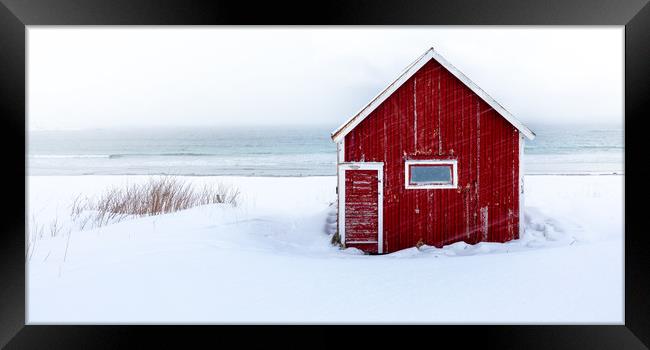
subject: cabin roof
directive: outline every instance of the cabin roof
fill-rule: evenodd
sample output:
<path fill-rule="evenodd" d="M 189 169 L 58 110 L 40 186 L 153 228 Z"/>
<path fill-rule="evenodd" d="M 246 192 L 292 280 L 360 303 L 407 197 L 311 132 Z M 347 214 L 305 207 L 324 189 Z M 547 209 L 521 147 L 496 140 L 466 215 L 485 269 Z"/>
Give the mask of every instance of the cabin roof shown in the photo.
<path fill-rule="evenodd" d="M 535 139 L 535 133 L 528 128 L 518 120 L 502 106 L 438 53 L 432 47 L 419 57 L 402 71 L 397 78 L 393 81 L 356 114 L 334 131 L 332 132 L 331 136 L 334 141 L 338 142 L 342 139 L 362 121 L 369 115 L 423 66 L 433 58 L 438 62 L 468 87 L 494 109 L 510 123 L 530 140 Z"/>

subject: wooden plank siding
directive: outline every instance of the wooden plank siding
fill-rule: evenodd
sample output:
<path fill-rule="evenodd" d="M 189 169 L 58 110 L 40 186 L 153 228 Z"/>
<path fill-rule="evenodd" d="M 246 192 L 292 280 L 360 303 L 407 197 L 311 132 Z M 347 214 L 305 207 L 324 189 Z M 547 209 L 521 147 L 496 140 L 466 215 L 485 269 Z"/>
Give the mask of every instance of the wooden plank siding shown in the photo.
<path fill-rule="evenodd" d="M 473 244 L 481 241 L 500 242 L 519 238 L 519 131 L 468 87 L 434 59 L 428 62 L 344 137 L 344 162 L 384 162 L 384 195 L 383 248 L 386 253 L 414 246 L 420 242 L 437 247 L 459 241 L 464 241 Z M 458 189 L 405 189 L 404 166 L 407 159 L 456 159 L 458 163 Z"/>
<path fill-rule="evenodd" d="M 367 242 L 376 243 L 378 239 L 378 174 L 376 170 L 347 170 L 345 173 L 345 211 L 346 241 L 359 242 Z"/>

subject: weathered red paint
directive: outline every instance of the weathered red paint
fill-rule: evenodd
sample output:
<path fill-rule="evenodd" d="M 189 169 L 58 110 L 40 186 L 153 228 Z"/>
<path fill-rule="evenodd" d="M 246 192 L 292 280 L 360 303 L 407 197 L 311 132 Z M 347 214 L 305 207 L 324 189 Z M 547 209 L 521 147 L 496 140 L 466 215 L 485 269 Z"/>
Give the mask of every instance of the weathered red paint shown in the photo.
<path fill-rule="evenodd" d="M 376 252 L 378 239 L 378 177 L 377 170 L 345 170 L 345 211 L 346 241 L 350 244 L 357 246 L 361 245 L 363 250 Z"/>
<path fill-rule="evenodd" d="M 519 238 L 519 131 L 463 83 L 435 60 L 430 60 L 359 124 L 344 137 L 344 161 L 349 162 L 384 162 L 383 237 L 383 249 L 385 253 L 407 248 L 422 243 L 439 247 L 453 242 L 462 241 L 472 244 L 482 241 L 501 242 Z M 458 163 L 458 189 L 405 189 L 405 159 L 456 159 Z M 373 194 L 369 190 L 362 194 L 346 195 L 346 226 L 348 213 L 354 210 L 353 196 L 357 195 L 364 201 Z M 376 246 L 349 245 L 371 252 L 376 252 Z M 347 226 L 345 241 L 351 240 Z"/>

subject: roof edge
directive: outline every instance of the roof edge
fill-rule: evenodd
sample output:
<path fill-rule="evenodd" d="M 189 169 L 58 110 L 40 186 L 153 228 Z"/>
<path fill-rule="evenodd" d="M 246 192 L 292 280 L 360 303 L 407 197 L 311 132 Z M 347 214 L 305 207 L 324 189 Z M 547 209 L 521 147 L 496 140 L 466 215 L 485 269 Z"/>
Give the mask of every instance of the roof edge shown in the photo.
<path fill-rule="evenodd" d="M 438 53 L 434 51 L 433 55 L 436 60 L 450 72 L 455 76 L 494 109 L 510 123 L 530 140 L 532 140 L 536 137 L 535 133 L 523 124 L 501 105 L 470 79 Z"/>
<path fill-rule="evenodd" d="M 353 116 L 331 133 L 331 137 L 334 142 L 338 142 L 353 129 L 373 111 L 399 88 L 425 64 L 431 59 L 435 59 L 453 75 L 456 77 L 494 109 L 512 125 L 530 140 L 534 139 L 536 135 L 502 106 L 460 71 L 445 59 L 431 47 L 403 70 L 395 80 L 394 80 Z"/>
<path fill-rule="evenodd" d="M 428 61 L 432 58 L 431 53 L 435 50 L 431 46 L 426 52 L 421 55 L 402 70 L 395 80 L 394 80 L 374 97 L 370 101 L 370 102 L 360 109 L 357 113 L 347 120 L 330 134 L 333 141 L 337 142 L 356 126 L 360 122 L 396 90 Z M 341 134 L 344 130 L 345 132 Z"/>

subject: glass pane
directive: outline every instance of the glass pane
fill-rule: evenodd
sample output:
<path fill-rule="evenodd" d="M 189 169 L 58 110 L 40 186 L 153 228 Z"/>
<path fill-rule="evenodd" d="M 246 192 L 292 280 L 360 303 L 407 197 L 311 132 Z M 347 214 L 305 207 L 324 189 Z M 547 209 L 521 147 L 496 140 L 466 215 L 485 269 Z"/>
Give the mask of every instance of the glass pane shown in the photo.
<path fill-rule="evenodd" d="M 449 165 L 411 165 L 410 172 L 410 182 L 415 184 L 434 183 L 452 183 L 451 166 Z"/>

